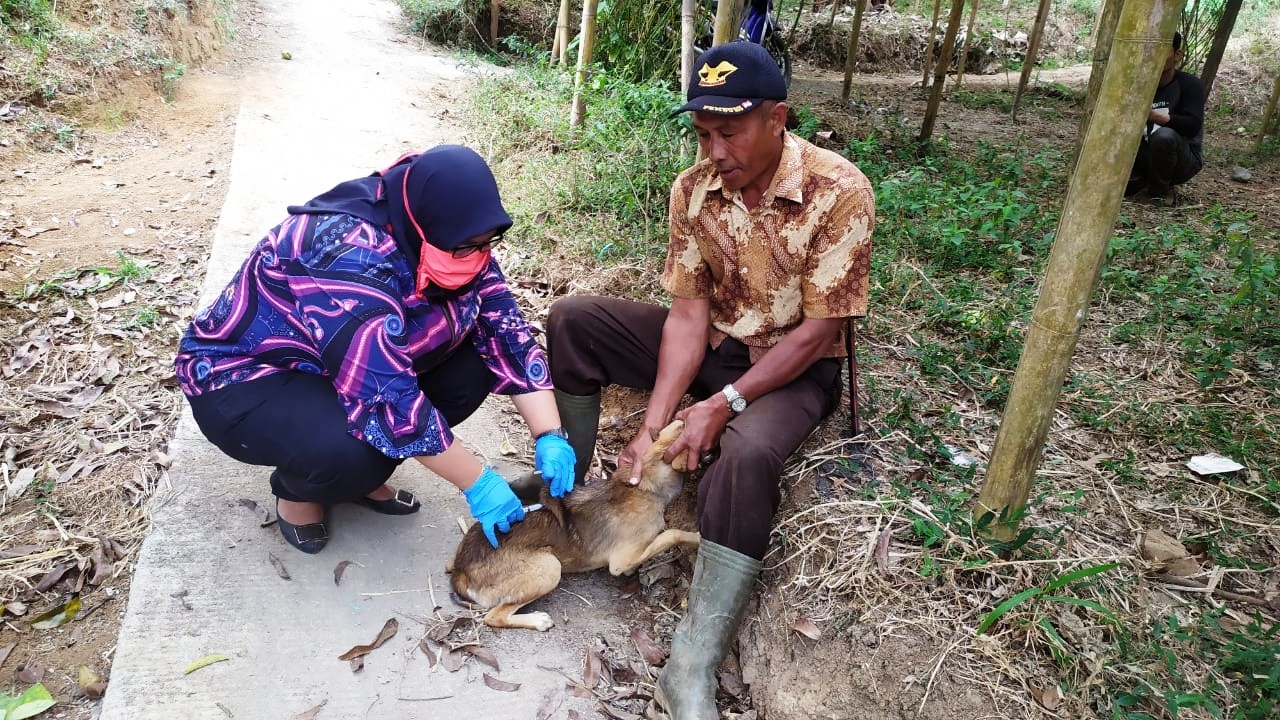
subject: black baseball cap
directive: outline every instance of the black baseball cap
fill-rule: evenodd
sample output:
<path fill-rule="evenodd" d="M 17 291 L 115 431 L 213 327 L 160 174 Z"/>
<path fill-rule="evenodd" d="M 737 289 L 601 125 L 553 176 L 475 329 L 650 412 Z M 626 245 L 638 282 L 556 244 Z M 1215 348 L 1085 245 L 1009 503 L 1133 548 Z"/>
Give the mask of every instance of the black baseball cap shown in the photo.
<path fill-rule="evenodd" d="M 686 103 L 671 114 L 677 114 L 688 111 L 706 112 L 725 115 L 739 115 L 753 110 L 765 100 L 783 101 L 787 96 L 787 85 L 775 61 L 761 45 L 747 41 L 736 41 L 713 47 L 702 53 L 694 65 L 695 69 L 689 83 Z"/>

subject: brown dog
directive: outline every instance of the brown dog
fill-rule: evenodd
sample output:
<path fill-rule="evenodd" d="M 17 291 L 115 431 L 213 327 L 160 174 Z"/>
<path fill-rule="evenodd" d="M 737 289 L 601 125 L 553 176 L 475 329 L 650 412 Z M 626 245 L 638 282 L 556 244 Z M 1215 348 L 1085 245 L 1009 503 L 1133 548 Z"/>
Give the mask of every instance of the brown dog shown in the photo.
<path fill-rule="evenodd" d="M 698 533 L 665 528 L 664 509 L 678 496 L 688 471 L 687 452 L 668 465 L 661 458 L 683 429 L 683 422 L 677 421 L 662 430 L 642 459 L 641 482 L 635 487 L 616 479 L 582 486 L 560 499 L 551 498 L 546 487 L 541 488 L 542 509 L 529 512 L 524 520 L 513 525 L 510 533 L 499 536 L 499 549 L 492 548 L 477 523 L 465 535 L 447 569 L 456 595 L 489 609 L 483 621 L 489 626 L 549 630 L 555 623 L 545 611 L 516 614 L 521 607 L 555 590 L 563 572 L 584 572 L 607 566 L 614 576 L 633 571 L 650 558 L 678 544 L 696 546 L 700 539 Z"/>

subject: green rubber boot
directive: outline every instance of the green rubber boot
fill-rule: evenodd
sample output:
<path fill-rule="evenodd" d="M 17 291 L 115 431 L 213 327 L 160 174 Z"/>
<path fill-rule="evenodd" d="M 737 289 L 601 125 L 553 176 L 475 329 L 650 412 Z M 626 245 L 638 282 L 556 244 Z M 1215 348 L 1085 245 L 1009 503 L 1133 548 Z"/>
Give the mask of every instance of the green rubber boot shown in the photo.
<path fill-rule="evenodd" d="M 761 568 L 760 561 L 720 545 L 703 540 L 700 544 L 689 593 L 687 611 L 672 637 L 670 655 L 658 679 L 655 698 L 672 720 L 717 720 L 719 716 L 715 700 L 717 685 L 715 671 L 726 655 L 737 630 L 745 606 Z"/>
<path fill-rule="evenodd" d="M 568 435 L 568 442 L 574 450 L 577 460 L 575 468 L 576 475 L 575 482 L 581 484 L 592 463 L 597 437 L 601 408 L 601 396 L 599 392 L 584 396 L 571 395 L 556 389 L 554 393 L 562 425 Z"/>

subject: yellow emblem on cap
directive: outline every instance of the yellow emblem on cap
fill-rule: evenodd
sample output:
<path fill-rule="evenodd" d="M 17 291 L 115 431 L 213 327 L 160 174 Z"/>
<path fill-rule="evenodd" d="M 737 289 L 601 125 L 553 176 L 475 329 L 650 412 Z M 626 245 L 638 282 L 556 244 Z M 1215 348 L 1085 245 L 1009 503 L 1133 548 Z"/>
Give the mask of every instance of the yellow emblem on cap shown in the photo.
<path fill-rule="evenodd" d="M 704 87 L 713 87 L 723 85 L 726 81 L 729 75 L 737 71 L 737 67 L 723 59 L 717 66 L 711 67 L 706 62 L 698 72 L 699 78 L 699 86 Z"/>

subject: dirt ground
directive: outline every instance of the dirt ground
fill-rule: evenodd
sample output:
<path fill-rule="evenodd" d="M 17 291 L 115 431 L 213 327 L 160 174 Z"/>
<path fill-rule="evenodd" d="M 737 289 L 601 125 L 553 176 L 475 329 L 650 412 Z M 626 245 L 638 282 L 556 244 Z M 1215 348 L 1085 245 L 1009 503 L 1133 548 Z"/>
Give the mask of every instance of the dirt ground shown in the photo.
<path fill-rule="evenodd" d="M 148 78 L 123 83 L 86 108 L 74 143 L 40 150 L 18 137 L 28 129 L 21 120 L 0 124 L 0 300 L 11 354 L 1 358 L 5 392 L 24 392 L 1 399 L 0 457 L 4 459 L 5 504 L 0 522 L 0 564 L 6 608 L 0 645 L 1 688 L 41 680 L 61 700 L 62 717 L 83 718 L 93 714 L 94 678 L 82 679 L 79 668 L 106 679 L 129 584 L 130 567 L 146 528 L 146 499 L 165 482 L 167 440 L 181 402 L 169 370 L 170 354 L 198 292 L 210 239 L 225 196 L 236 113 L 246 88 L 239 80 L 254 66 L 279 57 L 256 27 L 254 2 L 239 2 L 236 40 L 218 49 L 205 33 L 192 34 L 201 49 L 169 99 L 162 96 Z M 846 138 L 872 130 L 878 110 L 891 110 L 910 126 L 924 113 L 916 74 L 856 77 L 855 101 L 865 110 L 853 113 L 839 98 L 841 75 L 798 61 L 792 99 L 835 121 L 829 129 Z M 1216 123 L 1205 138 L 1211 164 L 1185 191 L 1178 209 L 1126 207 L 1126 212 L 1192 213 L 1215 204 L 1256 212 L 1278 225 L 1276 166 L 1252 168 L 1253 180 L 1247 187 L 1230 181 L 1231 166 L 1212 161 L 1243 149 L 1252 139 Z M 950 102 L 943 107 L 939 129 L 959 145 L 982 139 L 997 141 L 1023 136 L 1067 152 L 1074 141 L 1078 113 L 1072 108 L 1039 108 L 1032 97 L 1018 124 L 995 110 L 971 110 Z M 150 400 L 129 399 L 123 392 L 113 413 L 80 395 L 113 362 L 123 376 L 153 386 Z M 32 634 L 28 621 L 82 589 L 85 609 L 67 631 Z M 606 407 L 602 454 L 615 453 L 625 440 L 627 418 L 639 398 L 619 394 Z M 43 577 L 23 573 L 40 565 L 39 546 L 15 545 L 12 539 L 34 537 L 75 548 Z M 1225 67 L 1218 81 L 1236 99 L 1266 93 L 1257 78 Z M 882 654 L 901 666 L 925 666 L 937 650 L 905 644 Z M 71 474 L 57 487 L 18 489 L 18 468 L 41 468 L 39 479 Z M 1038 73 L 1038 80 L 1080 87 L 1087 78 L 1087 67 Z M 78 360 L 53 369 L 32 369 L 67 344 L 85 346 Z M 956 686 L 949 697 L 953 717 L 979 711 L 985 705 Z M 117 527 L 94 527 L 92 505 L 127 507 Z M 966 88 L 1002 86 L 1011 81 L 1004 75 L 967 75 Z M 100 456 L 88 470 L 68 461 Z M 88 297 L 91 310 L 71 301 Z M 112 489 L 97 496 L 92 484 Z M 764 600 L 762 613 L 776 609 Z"/>

